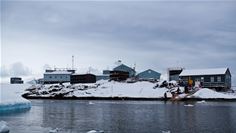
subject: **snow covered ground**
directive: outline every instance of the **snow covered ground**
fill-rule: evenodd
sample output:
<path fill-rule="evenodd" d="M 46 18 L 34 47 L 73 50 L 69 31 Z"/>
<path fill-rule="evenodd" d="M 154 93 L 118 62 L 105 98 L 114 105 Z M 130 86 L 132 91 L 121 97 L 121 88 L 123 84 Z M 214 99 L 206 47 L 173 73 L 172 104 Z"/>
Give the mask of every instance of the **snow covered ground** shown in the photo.
<path fill-rule="evenodd" d="M 113 81 L 109 82 L 105 80 L 101 80 L 96 83 L 92 84 L 74 84 L 76 85 L 65 84 L 65 86 L 64 87 L 59 85 L 51 85 L 33 86 L 28 89 L 29 90 L 35 93 L 30 96 L 40 96 L 45 97 L 54 96 L 59 94 L 63 94 L 66 97 L 115 97 L 119 97 L 144 98 L 161 98 L 165 95 L 163 94 L 169 89 L 165 88 L 153 88 L 157 85 L 156 84 L 148 82 L 141 82 L 131 83 L 115 82 Z"/>
<path fill-rule="evenodd" d="M 29 87 L 31 85 L 27 84 L 3 84 L 5 83 L 1 84 L 0 93 L 0 112 L 4 112 L 13 111 L 24 109 L 29 109 L 31 105 L 30 101 L 25 99 L 21 96 L 25 89 Z"/>
<path fill-rule="evenodd" d="M 26 92 L 27 96 L 36 97 L 103 97 L 108 98 L 117 97 L 124 98 L 122 97 L 135 98 L 163 98 L 165 93 L 167 92 L 167 97 L 171 98 L 171 92 L 176 91 L 178 87 L 175 87 L 171 89 L 169 89 L 165 87 L 156 87 L 157 83 L 153 83 L 145 81 L 136 82 L 136 83 L 117 82 L 113 81 L 109 82 L 106 80 L 101 80 L 96 83 L 90 84 L 76 84 L 72 85 L 68 84 L 60 85 L 56 84 L 52 85 L 38 85 L 29 87 Z M 205 88 L 199 90 L 193 94 L 181 94 L 175 98 L 178 98 L 176 99 L 189 98 L 195 98 L 210 99 L 217 98 L 232 99 L 236 99 L 236 93 L 228 93 L 216 92 L 212 90 Z M 184 91 L 184 87 L 180 87 L 180 92 Z"/>

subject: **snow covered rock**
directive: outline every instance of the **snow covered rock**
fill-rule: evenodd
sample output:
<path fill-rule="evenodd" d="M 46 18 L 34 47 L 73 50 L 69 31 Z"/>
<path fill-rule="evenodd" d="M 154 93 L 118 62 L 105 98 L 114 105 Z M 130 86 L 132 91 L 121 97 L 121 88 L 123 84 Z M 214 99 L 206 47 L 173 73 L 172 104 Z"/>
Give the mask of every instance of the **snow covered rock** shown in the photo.
<path fill-rule="evenodd" d="M 4 121 L 0 121 L 0 133 L 9 133 L 10 130 L 9 127 L 8 127 L 6 122 Z"/>

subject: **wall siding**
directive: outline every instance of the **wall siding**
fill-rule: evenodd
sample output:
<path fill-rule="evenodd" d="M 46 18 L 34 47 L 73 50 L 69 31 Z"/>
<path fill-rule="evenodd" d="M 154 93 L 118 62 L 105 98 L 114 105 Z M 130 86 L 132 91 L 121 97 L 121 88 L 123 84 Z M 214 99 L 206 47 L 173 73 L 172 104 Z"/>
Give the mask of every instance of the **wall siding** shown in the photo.
<path fill-rule="evenodd" d="M 70 74 L 44 74 L 44 81 L 47 82 L 70 82 Z"/>
<path fill-rule="evenodd" d="M 160 79 L 160 76 L 161 74 L 152 70 L 147 70 L 143 72 L 142 72 L 137 75 L 138 78 L 143 79 Z"/>

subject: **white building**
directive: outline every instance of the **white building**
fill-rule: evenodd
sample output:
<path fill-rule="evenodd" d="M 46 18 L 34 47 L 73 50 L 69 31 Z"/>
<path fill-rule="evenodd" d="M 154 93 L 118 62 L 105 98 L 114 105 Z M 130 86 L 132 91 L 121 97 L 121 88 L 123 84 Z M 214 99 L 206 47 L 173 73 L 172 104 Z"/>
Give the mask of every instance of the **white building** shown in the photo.
<path fill-rule="evenodd" d="M 44 79 L 43 79 L 45 84 L 61 83 L 70 82 L 70 78 L 73 73 L 73 72 L 65 70 L 61 71 L 56 70 L 50 71 L 46 70 L 46 72 L 44 74 Z"/>

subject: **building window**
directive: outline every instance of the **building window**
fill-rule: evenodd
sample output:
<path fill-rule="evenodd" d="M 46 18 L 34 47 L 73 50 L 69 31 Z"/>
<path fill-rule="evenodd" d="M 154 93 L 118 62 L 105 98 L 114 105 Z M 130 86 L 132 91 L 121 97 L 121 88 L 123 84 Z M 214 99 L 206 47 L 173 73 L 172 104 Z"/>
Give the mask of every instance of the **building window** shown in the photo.
<path fill-rule="evenodd" d="M 217 82 L 221 82 L 221 76 L 218 76 L 217 78 Z"/>
<path fill-rule="evenodd" d="M 214 77 L 210 77 L 210 81 L 213 82 L 214 82 Z"/>
<path fill-rule="evenodd" d="M 49 76 L 50 80 L 52 77 L 53 76 Z"/>

